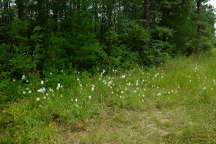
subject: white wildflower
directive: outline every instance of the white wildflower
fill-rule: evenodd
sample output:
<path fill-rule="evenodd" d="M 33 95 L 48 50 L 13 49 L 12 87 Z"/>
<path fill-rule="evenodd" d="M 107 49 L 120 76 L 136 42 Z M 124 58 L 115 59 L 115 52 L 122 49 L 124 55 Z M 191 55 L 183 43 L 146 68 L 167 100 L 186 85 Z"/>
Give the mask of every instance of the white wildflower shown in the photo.
<path fill-rule="evenodd" d="M 30 90 L 27 92 L 30 94 L 33 92 Z"/>
<path fill-rule="evenodd" d="M 116 70 L 114 69 L 111 71 L 116 72 Z"/>
<path fill-rule="evenodd" d="M 215 85 L 216 84 L 216 80 L 213 80 L 213 84 Z"/>
<path fill-rule="evenodd" d="M 23 93 L 24 96 L 26 93 L 26 91 L 21 92 Z"/>
<path fill-rule="evenodd" d="M 44 81 L 42 79 L 41 81 L 41 85 L 44 85 Z"/>
<path fill-rule="evenodd" d="M 194 69 L 195 72 L 199 71 L 198 70 L 198 66 L 197 63 Z"/>
<path fill-rule="evenodd" d="M 38 97 L 37 96 L 36 101 L 40 101 L 40 98 Z"/>
<path fill-rule="evenodd" d="M 104 70 L 103 69 L 102 74 L 105 74 L 106 72 L 106 70 Z"/>
<path fill-rule="evenodd" d="M 92 93 L 95 89 L 95 85 L 92 85 L 91 89 Z"/>
<path fill-rule="evenodd" d="M 15 80 L 17 79 L 13 79 L 13 82 L 17 81 Z"/>
<path fill-rule="evenodd" d="M 155 76 L 156 79 L 160 74 L 161 73 L 156 73 Z"/>
<path fill-rule="evenodd" d="M 127 82 L 127 86 L 131 86 L 131 85 L 130 81 L 128 84 Z"/>
<path fill-rule="evenodd" d="M 161 96 L 161 93 L 157 93 L 157 96 Z"/>
<path fill-rule="evenodd" d="M 58 83 L 56 88 L 58 91 L 61 87 L 62 89 L 62 85 L 59 83 Z"/>
<path fill-rule="evenodd" d="M 39 89 L 36 91 L 40 93 L 45 93 L 46 91 L 46 89 L 44 87 Z"/>
<path fill-rule="evenodd" d="M 24 80 L 26 78 L 25 74 L 24 76 L 23 74 L 21 79 Z"/>
<path fill-rule="evenodd" d="M 112 84 L 112 80 L 108 82 L 108 85 L 111 86 Z"/>
<path fill-rule="evenodd" d="M 121 78 L 125 79 L 126 77 L 126 75 L 122 75 Z"/>
<path fill-rule="evenodd" d="M 89 99 L 92 99 L 92 96 L 88 96 Z"/>
<path fill-rule="evenodd" d="M 53 93 L 55 91 L 51 88 L 49 88 L 49 92 Z"/>

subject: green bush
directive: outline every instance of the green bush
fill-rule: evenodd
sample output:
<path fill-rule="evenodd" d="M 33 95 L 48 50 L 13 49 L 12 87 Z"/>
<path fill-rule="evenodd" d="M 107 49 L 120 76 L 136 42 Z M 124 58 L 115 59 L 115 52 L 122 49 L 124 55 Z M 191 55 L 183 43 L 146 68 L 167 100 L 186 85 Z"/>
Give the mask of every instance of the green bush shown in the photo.
<path fill-rule="evenodd" d="M 124 44 L 120 34 L 111 30 L 110 31 L 106 33 L 105 37 L 106 45 L 104 49 L 104 51 L 101 56 L 102 60 L 102 66 L 103 64 L 106 68 L 107 69 L 117 68 L 129 68 L 139 63 L 139 56 L 138 52 L 129 48 L 128 45 Z"/>
<path fill-rule="evenodd" d="M 0 104 L 4 104 L 4 103 L 9 101 L 16 100 L 16 99 L 21 97 L 19 88 L 21 88 L 21 83 L 19 81 L 15 81 L 13 82 L 9 79 L 1 79 L 0 82 Z"/>
<path fill-rule="evenodd" d="M 8 70 L 10 69 L 9 62 L 10 58 L 12 57 L 9 52 L 10 50 L 10 45 L 5 44 L 1 44 L 0 47 L 0 72 L 10 71 Z"/>
<path fill-rule="evenodd" d="M 138 53 L 142 52 L 143 48 L 144 48 L 143 46 L 147 45 L 150 41 L 150 34 L 146 29 L 145 31 L 144 27 L 134 23 L 128 23 L 123 25 L 124 25 L 121 31 L 120 30 L 119 38 L 122 44 L 126 45 L 128 49 L 132 50 L 133 51 L 140 52 Z"/>
<path fill-rule="evenodd" d="M 147 66 L 159 65 L 159 64 L 163 63 L 168 60 L 170 56 L 169 53 L 163 50 L 164 47 L 167 47 L 165 42 L 157 41 L 152 41 L 150 46 L 151 48 L 148 47 L 144 48 L 143 52 L 142 53 L 142 63 Z"/>

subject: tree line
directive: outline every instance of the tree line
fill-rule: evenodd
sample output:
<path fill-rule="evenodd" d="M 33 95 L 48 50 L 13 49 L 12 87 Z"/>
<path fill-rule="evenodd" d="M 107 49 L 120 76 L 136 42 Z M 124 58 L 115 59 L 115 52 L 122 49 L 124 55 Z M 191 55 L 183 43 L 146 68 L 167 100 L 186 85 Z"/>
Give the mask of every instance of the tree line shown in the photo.
<path fill-rule="evenodd" d="M 129 68 L 138 64 L 143 66 L 157 65 L 169 58 L 179 54 L 188 55 L 208 50 L 214 47 L 215 33 L 214 26 L 215 16 L 213 7 L 207 4 L 208 0 L 0 0 L 0 68 L 1 74 L 6 73 L 10 75 L 20 75 L 24 73 L 54 69 L 65 69 L 74 68 L 84 70 L 91 70 L 95 71 L 98 68 Z"/>

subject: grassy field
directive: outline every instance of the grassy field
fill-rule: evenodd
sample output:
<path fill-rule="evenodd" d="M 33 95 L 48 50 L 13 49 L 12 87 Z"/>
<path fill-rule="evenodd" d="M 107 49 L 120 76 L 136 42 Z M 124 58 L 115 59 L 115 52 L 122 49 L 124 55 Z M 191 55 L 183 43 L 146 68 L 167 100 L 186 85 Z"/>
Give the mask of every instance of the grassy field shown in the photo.
<path fill-rule="evenodd" d="M 201 55 L 199 56 L 183 57 L 177 58 L 157 68 L 151 68 L 147 69 L 139 68 L 124 72 L 119 72 L 115 70 L 109 74 L 104 71 L 92 76 L 87 73 L 76 73 L 72 75 L 68 75 L 63 72 L 59 75 L 50 73 L 50 76 L 43 80 L 34 81 L 30 79 L 30 83 L 16 89 L 26 96 L 21 99 L 2 105 L 0 111 L 0 143 L 3 144 L 216 144 L 216 57 L 211 55 Z M 25 75 L 22 79 L 28 79 Z M 50 78 L 55 76 L 55 79 Z M 14 80 L 14 83 L 18 82 Z"/>

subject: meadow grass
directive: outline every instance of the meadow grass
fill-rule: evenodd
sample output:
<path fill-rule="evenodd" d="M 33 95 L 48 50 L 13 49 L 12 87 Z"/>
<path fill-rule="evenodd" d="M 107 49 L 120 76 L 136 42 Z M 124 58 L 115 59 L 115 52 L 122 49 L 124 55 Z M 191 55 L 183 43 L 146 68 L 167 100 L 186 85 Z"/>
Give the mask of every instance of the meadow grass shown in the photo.
<path fill-rule="evenodd" d="M 146 69 L 138 67 L 124 72 L 114 70 L 107 75 L 105 71 L 92 75 L 85 73 L 81 73 L 67 74 L 63 72 L 60 74 L 48 74 L 46 78 L 42 80 L 36 80 L 24 77 L 23 79 L 28 79 L 30 82 L 16 89 L 25 97 L 14 101 L 9 102 L 0 107 L 0 143 L 5 144 L 43 144 L 47 143 L 54 144 L 70 144 L 74 143 L 87 144 L 107 144 L 111 143 L 138 144 L 212 144 L 216 144 L 216 56 L 206 55 L 176 58 L 159 67 Z"/>

